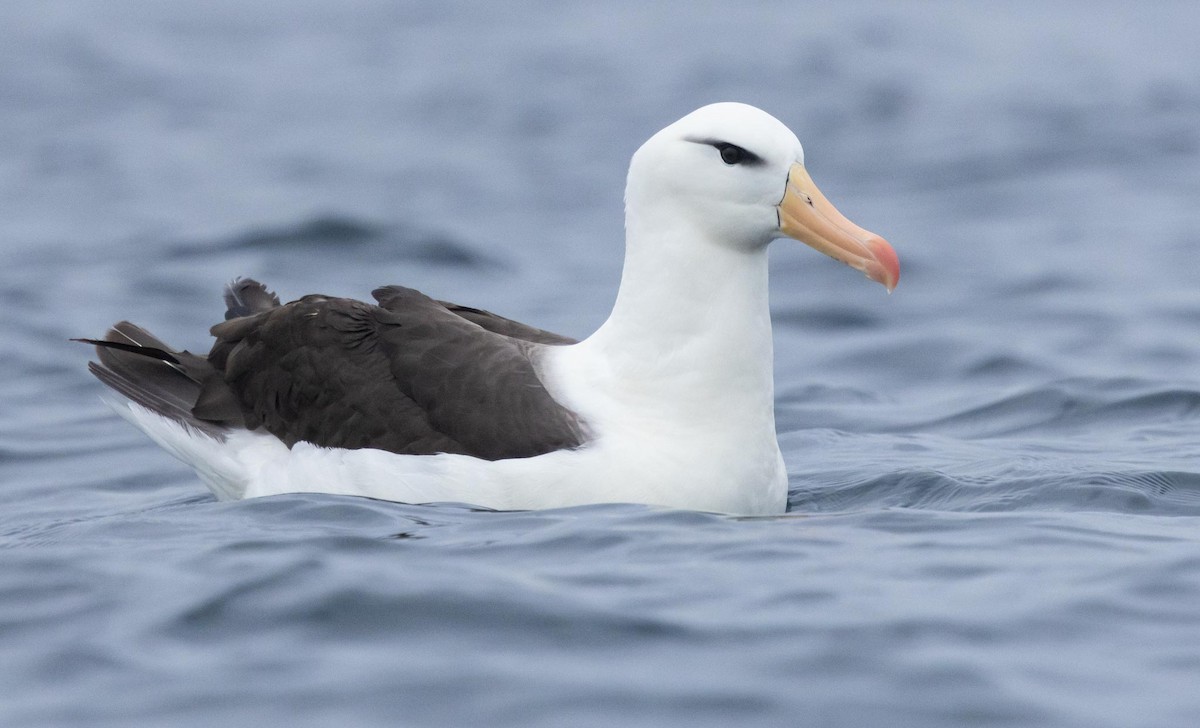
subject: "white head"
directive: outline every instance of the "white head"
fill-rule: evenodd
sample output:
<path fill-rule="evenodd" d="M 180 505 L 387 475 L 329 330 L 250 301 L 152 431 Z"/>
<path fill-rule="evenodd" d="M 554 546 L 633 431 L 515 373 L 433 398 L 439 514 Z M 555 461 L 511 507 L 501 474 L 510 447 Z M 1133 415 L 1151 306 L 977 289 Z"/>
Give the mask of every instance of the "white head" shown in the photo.
<path fill-rule="evenodd" d="M 805 171 L 803 146 L 788 128 L 772 116 L 750 105 L 726 102 L 702 107 L 652 136 L 633 156 L 627 181 L 626 202 L 628 219 L 652 230 L 656 223 L 678 226 L 684 220 L 707 233 L 702 238 L 737 249 L 760 250 L 776 237 L 793 237 L 865 273 L 891 290 L 900 276 L 897 255 L 883 239 L 851 223 L 826 200 Z"/>

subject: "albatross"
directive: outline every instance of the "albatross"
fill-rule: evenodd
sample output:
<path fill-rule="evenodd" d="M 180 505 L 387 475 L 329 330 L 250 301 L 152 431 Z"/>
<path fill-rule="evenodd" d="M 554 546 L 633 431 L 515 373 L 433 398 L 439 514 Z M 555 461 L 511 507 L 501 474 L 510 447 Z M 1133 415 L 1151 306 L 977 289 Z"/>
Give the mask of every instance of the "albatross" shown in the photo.
<path fill-rule="evenodd" d="M 579 342 L 481 310 L 433 299 L 413 289 L 393 285 L 373 290 L 374 303 L 313 294 L 285 304 L 258 281 L 239 278 L 225 288 L 226 320 L 210 329 L 216 341 L 207 356 L 176 350 L 128 321 L 116 324 L 102 340 L 80 339 L 97 347 L 90 371 L 124 398 L 109 400 L 116 411 L 196 472 L 220 500 L 305 492 L 355 495 L 405 503 L 463 502 L 500 510 L 536 509 L 606 502 L 630 502 L 734 514 L 763 515 L 786 511 L 787 477 L 775 430 L 773 403 L 773 344 L 768 299 L 768 243 L 790 237 L 862 272 L 891 291 L 899 279 L 899 260 L 887 241 L 847 220 L 821 193 L 806 170 L 801 142 L 783 123 L 757 108 L 733 102 L 702 107 L 653 135 L 631 158 L 625 194 L 626 249 L 622 277 L 612 313 L 595 333 Z"/>

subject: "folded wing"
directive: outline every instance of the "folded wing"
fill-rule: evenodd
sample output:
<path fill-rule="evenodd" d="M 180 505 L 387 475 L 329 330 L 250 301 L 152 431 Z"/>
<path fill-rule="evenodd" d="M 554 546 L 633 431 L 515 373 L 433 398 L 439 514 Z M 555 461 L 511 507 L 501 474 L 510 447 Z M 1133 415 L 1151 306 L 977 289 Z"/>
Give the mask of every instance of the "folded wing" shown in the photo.
<path fill-rule="evenodd" d="M 491 460 L 532 456 L 583 444 L 583 427 L 574 414 L 554 401 L 537 375 L 537 360 L 543 347 L 572 341 L 483 311 L 435 301 L 414 290 L 395 286 L 374 291 L 378 305 L 342 298 L 312 295 L 284 305 L 256 281 L 240 280 L 227 289 L 228 320 L 211 328 L 216 341 L 207 358 L 176 351 L 132 324 L 118 324 L 98 346 L 100 361 L 92 370 L 103 381 L 145 407 L 214 435 L 235 427 L 269 431 L 289 446 L 302 441 L 326 447 L 382 449 L 404 454 L 461 453 Z"/>

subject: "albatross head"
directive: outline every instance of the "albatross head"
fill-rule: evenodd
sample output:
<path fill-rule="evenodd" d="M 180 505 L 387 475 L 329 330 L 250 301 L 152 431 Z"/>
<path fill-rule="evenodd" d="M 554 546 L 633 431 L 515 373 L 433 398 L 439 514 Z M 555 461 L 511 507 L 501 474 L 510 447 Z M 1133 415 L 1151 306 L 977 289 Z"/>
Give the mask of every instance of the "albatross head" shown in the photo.
<path fill-rule="evenodd" d="M 850 222 L 825 198 L 806 171 L 802 146 L 794 134 L 774 117 L 754 107 L 738 103 L 717 103 L 698 109 L 654 135 L 633 155 L 625 197 L 629 216 L 647 217 L 651 205 L 660 213 L 669 208 L 671 218 L 694 220 L 698 227 L 711 233 L 706 237 L 724 245 L 749 250 L 761 250 L 773 239 L 783 236 L 794 238 L 860 271 L 892 291 L 899 279 L 899 260 L 886 240 Z"/>

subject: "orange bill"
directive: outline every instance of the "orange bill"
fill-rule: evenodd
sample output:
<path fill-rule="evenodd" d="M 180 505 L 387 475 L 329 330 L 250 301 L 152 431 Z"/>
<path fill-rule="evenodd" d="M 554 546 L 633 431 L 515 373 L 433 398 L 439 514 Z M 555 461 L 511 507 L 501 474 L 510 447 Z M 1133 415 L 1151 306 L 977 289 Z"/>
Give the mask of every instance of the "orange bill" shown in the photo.
<path fill-rule="evenodd" d="M 783 234 L 798 240 L 827 255 L 865 273 L 867 277 L 884 285 L 890 293 L 897 285 L 900 273 L 898 257 L 892 247 L 881 237 L 854 224 L 839 212 L 818 189 L 803 165 L 796 163 L 791 168 L 783 198 L 777 207 L 780 230 Z"/>

